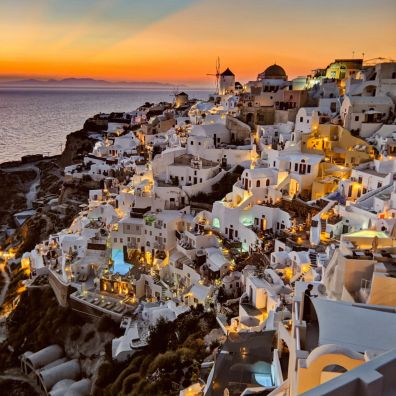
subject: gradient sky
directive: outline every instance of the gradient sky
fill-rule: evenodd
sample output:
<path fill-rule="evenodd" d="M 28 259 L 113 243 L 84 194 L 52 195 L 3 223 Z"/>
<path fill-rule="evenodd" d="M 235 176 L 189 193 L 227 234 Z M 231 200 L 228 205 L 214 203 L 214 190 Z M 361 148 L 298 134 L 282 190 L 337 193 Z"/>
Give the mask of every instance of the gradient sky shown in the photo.
<path fill-rule="evenodd" d="M 220 55 L 222 68 L 229 66 L 241 81 L 252 79 L 269 65 L 275 62 L 283 66 L 290 77 L 308 74 L 312 68 L 324 67 L 336 57 L 352 57 L 352 50 L 358 58 L 364 51 L 366 60 L 380 56 L 396 59 L 396 0 L 162 0 L 0 0 L 0 78 L 29 77 L 82 77 L 105 78 L 111 80 L 162 81 L 211 84 L 211 79 L 206 74 L 214 71 L 215 59 Z"/>

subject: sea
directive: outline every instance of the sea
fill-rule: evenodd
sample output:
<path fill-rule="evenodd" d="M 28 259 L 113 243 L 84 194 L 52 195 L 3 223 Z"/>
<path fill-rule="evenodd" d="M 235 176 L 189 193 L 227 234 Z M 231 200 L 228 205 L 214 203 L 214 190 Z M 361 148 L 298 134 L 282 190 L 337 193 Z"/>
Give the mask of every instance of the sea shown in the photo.
<path fill-rule="evenodd" d="M 35 154 L 54 155 L 61 153 L 65 145 L 67 135 L 82 128 L 86 119 L 100 112 L 131 111 L 135 109 L 146 102 L 157 103 L 161 101 L 172 102 L 175 91 L 171 88 L 154 88 L 150 89 L 126 88 L 40 88 L 26 87 L 20 88 L 0 87 L 0 163 L 18 160 L 23 156 Z M 191 98 L 206 99 L 211 91 L 204 89 L 183 89 Z"/>

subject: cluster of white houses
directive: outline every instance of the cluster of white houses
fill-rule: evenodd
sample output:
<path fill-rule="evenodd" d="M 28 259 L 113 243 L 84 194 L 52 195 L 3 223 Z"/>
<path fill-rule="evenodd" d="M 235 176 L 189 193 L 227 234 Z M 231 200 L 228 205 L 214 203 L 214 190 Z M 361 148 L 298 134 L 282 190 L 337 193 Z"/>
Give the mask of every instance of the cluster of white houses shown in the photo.
<path fill-rule="evenodd" d="M 113 359 L 120 361 L 127 360 L 135 351 L 146 346 L 149 328 L 161 318 L 172 321 L 198 304 L 214 312 L 227 338 L 214 359 L 210 373 L 204 381 L 180 392 L 184 395 L 241 395 L 258 393 L 272 395 L 392 395 L 396 388 L 396 288 L 396 135 L 395 113 L 396 91 L 396 63 L 382 63 L 366 67 L 360 59 L 337 59 L 326 68 L 317 70 L 310 76 L 290 81 L 282 67 L 274 64 L 258 75 L 257 80 L 240 85 L 229 68 L 221 74 L 219 90 L 206 101 L 190 100 L 185 92 L 176 95 L 175 104 L 146 105 L 107 124 L 93 150 L 81 163 L 65 168 L 65 182 L 86 178 L 97 181 L 100 188 L 90 191 L 88 203 L 68 228 L 49 238 L 23 257 L 35 275 L 46 273 L 60 303 L 95 316 L 107 315 L 121 322 L 126 334 L 113 341 Z M 34 355 L 26 355 L 23 361 L 30 362 Z M 48 382 L 41 371 L 40 382 Z"/>

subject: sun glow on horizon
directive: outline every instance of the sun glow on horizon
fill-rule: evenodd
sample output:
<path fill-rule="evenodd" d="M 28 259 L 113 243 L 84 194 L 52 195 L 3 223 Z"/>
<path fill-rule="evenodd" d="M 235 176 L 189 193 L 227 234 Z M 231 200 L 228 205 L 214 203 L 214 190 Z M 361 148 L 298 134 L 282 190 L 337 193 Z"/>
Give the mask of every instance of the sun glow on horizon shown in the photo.
<path fill-rule="evenodd" d="M 298 3 L 293 0 L 186 0 L 147 1 L 95 0 L 64 2 L 60 0 L 41 0 L 33 3 L 27 0 L 4 0 L 0 5 L 0 78 L 11 77 L 48 78 L 86 77 L 118 81 L 153 81 L 212 85 L 212 79 L 206 73 L 214 73 L 215 57 L 220 56 L 223 68 L 230 67 L 241 81 L 252 79 L 267 66 L 275 62 L 283 66 L 290 77 L 309 74 L 312 69 L 325 66 L 336 57 L 351 57 L 353 51 L 358 58 L 364 52 L 366 58 L 385 57 L 396 58 L 395 44 L 396 26 L 393 21 L 396 10 L 396 4 L 390 0 L 380 0 L 381 7 L 368 0 L 333 1 L 307 0 Z"/>

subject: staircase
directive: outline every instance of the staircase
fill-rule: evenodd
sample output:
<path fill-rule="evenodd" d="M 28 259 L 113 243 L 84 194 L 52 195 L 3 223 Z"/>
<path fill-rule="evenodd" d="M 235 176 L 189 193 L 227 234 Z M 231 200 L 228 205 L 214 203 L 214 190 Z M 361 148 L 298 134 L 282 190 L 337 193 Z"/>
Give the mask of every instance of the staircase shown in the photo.
<path fill-rule="evenodd" d="M 166 291 L 168 291 L 168 287 L 167 286 L 160 278 L 159 274 L 157 272 L 152 275 L 152 278 L 157 285 L 161 286 L 161 298 L 164 298 L 165 296 Z"/>
<path fill-rule="evenodd" d="M 316 268 L 317 267 L 317 263 L 318 259 L 317 254 L 314 252 L 310 251 L 309 253 L 310 263 L 311 261 L 311 266 Z"/>
<path fill-rule="evenodd" d="M 295 282 L 299 281 L 303 278 L 304 274 L 305 273 L 300 272 L 296 274 L 290 281 L 290 285 L 293 287 L 295 286 Z"/>
<path fill-rule="evenodd" d="M 321 233 L 325 233 L 326 231 L 326 226 L 327 224 L 326 219 L 321 218 L 320 220 L 321 226 Z"/>
<path fill-rule="evenodd" d="M 160 281 L 161 289 L 161 297 L 163 298 L 165 297 L 165 293 L 168 291 L 168 287 L 163 283 L 165 282 Z"/>

